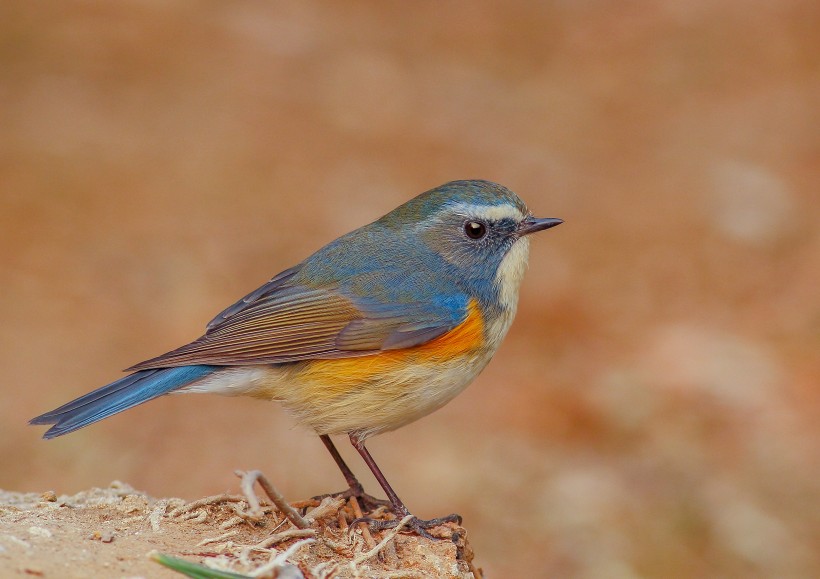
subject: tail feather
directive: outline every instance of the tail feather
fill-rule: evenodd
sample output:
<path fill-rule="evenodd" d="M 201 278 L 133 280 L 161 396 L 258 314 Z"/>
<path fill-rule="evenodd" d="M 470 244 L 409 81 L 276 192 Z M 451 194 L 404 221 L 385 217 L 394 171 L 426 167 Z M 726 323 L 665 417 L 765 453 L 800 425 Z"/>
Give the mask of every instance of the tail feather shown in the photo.
<path fill-rule="evenodd" d="M 138 371 L 123 378 L 78 398 L 56 409 L 34 418 L 29 422 L 36 425 L 47 424 L 53 425 L 43 436 L 46 440 L 69 433 L 137 405 L 170 392 L 205 377 L 215 370 L 216 366 L 197 365 Z"/>
<path fill-rule="evenodd" d="M 29 423 L 34 425 L 47 424 L 53 424 L 58 420 L 60 416 L 88 405 L 102 398 L 109 397 L 127 388 L 136 382 L 144 380 L 157 373 L 160 370 L 149 370 L 147 371 L 134 373 L 82 396 L 59 407 L 51 411 L 32 419 Z"/>

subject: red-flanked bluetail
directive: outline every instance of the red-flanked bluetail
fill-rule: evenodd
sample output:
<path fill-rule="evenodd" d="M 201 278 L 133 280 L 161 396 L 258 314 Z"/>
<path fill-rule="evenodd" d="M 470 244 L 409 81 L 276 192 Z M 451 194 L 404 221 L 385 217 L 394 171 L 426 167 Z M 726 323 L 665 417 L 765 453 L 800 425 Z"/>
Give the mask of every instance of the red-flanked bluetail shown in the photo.
<path fill-rule="evenodd" d="M 529 235 L 561 224 L 561 219 L 535 219 L 516 193 L 489 181 L 454 181 L 420 195 L 372 223 L 336 239 L 299 264 L 289 268 L 217 315 L 207 326 L 206 334 L 189 344 L 131 367 L 132 374 L 31 420 L 31 424 L 51 424 L 45 439 L 63 435 L 167 393 L 216 393 L 230 396 L 241 395 L 281 402 L 298 420 L 318 433 L 342 471 L 353 494 L 365 497 L 362 488 L 335 448 L 328 435 L 347 434 L 384 489 L 399 520 L 409 513 L 376 465 L 364 444 L 368 437 L 406 425 L 442 407 L 465 388 L 490 361 L 507 332 L 516 312 L 519 288 L 527 264 Z M 429 521 L 414 519 L 409 527 L 422 534 L 433 524 L 456 519 L 455 515 Z"/>

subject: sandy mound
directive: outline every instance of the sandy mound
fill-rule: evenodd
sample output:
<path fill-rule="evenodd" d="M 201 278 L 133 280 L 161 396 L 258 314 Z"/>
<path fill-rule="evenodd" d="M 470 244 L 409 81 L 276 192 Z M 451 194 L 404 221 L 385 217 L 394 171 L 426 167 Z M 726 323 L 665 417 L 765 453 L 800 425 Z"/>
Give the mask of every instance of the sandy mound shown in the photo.
<path fill-rule="evenodd" d="M 255 576 L 323 578 L 368 577 L 421 577 L 480 578 L 481 574 L 472 564 L 472 554 L 463 527 L 450 523 L 430 530 L 440 541 L 389 530 L 370 533 L 361 523 L 350 529 L 350 523 L 361 513 L 357 500 L 334 497 L 290 503 L 303 516 L 310 527 L 301 530 L 278 509 L 262 500 L 256 509 L 252 497 L 242 493 L 208 497 L 188 503 L 178 498 L 156 499 L 116 481 L 107 489 L 91 489 L 72 496 L 58 496 L 51 491 L 41 494 L 0 491 L 0 577 L 23 575 L 68 578 L 109 577 L 179 578 L 183 576 L 160 566 L 149 555 L 156 551 L 218 569 Z M 364 514 L 377 518 L 391 518 L 380 508 Z"/>

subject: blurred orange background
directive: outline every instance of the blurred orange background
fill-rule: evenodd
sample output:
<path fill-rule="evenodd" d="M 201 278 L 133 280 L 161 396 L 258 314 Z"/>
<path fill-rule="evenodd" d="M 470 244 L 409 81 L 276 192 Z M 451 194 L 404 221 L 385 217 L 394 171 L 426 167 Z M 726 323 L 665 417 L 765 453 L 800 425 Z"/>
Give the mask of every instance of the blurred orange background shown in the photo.
<path fill-rule="evenodd" d="M 422 518 L 461 512 L 482 566 L 490 577 L 820 577 L 820 117 L 820 5 L 812 1 L 746 2 L 354 2 L 13 2 L 0 5 L 0 366 L 0 488 L 68 493 L 120 479 L 156 496 L 196 497 L 237 487 L 233 469 L 260 468 L 293 500 L 343 488 L 344 482 L 319 440 L 270 403 L 208 396 L 166 397 L 49 443 L 25 420 L 121 376 L 118 370 L 197 338 L 214 313 L 330 240 L 376 218 L 416 194 L 452 179 L 484 177 L 516 190 L 537 215 L 562 217 L 567 223 L 535 239 L 516 323 L 494 361 L 477 381 L 445 409 L 400 431 L 374 439 L 369 447 L 405 503 Z M 338 444 L 371 491 L 378 487 L 345 440 Z"/>

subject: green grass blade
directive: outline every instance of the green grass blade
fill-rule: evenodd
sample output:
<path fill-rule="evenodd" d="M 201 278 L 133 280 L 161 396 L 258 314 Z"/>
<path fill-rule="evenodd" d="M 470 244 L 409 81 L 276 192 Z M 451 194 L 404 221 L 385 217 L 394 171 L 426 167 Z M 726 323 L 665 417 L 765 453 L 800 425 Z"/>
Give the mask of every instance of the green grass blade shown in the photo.
<path fill-rule="evenodd" d="M 153 560 L 171 569 L 187 576 L 193 579 L 251 579 L 249 576 L 228 572 L 211 569 L 207 567 L 182 559 L 159 553 L 154 553 L 150 555 Z"/>

